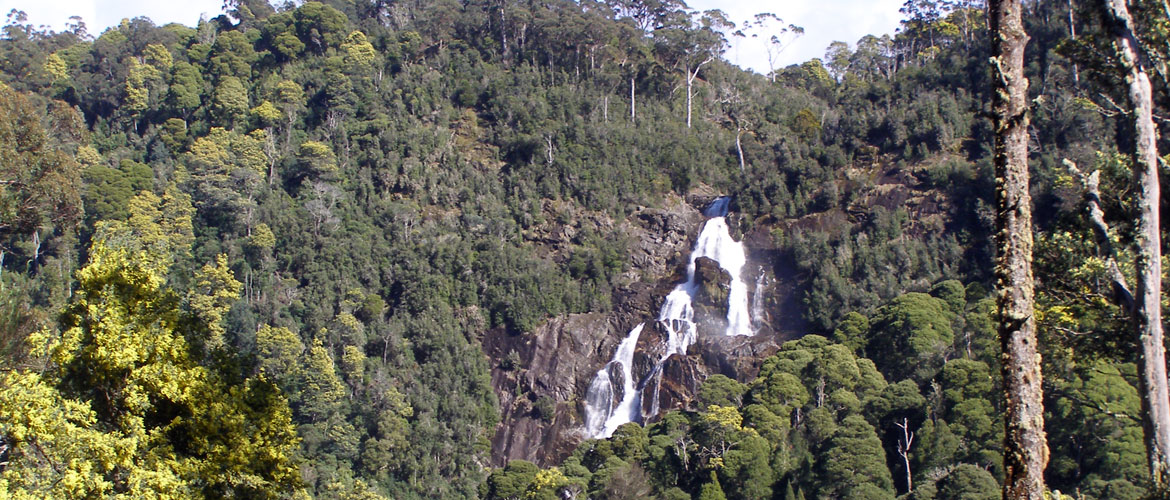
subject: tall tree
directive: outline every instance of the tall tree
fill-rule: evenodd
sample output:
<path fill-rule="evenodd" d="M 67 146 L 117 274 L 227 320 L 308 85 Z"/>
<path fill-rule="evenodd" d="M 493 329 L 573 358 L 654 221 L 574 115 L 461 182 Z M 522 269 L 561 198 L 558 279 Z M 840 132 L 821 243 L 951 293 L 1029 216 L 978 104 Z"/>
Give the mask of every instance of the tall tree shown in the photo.
<path fill-rule="evenodd" d="M 1139 364 L 1143 411 L 1143 424 L 1152 482 L 1156 491 L 1165 493 L 1170 487 L 1170 393 L 1168 389 L 1161 317 L 1161 271 L 1158 160 L 1156 141 L 1157 135 L 1152 113 L 1152 89 L 1147 70 L 1149 63 L 1141 51 L 1134 29 L 1134 24 L 1124 0 L 1107 0 L 1104 4 L 1104 21 L 1112 37 L 1117 59 L 1124 71 L 1134 129 L 1133 174 L 1139 215 L 1135 231 L 1136 257 L 1135 261 L 1136 293 L 1132 316 L 1141 348 Z"/>
<path fill-rule="evenodd" d="M 695 13 L 684 11 L 676 12 L 672 17 L 672 23 L 655 34 L 659 47 L 670 66 L 682 71 L 685 83 L 686 99 L 686 124 L 689 129 L 692 124 L 692 104 L 694 96 L 694 85 L 702 68 L 719 57 L 728 43 L 723 32 L 734 28 L 734 24 L 727 20 L 725 14 L 718 10 L 709 10 L 696 17 Z"/>
<path fill-rule="evenodd" d="M 1022 24 L 1020 0 L 994 0 L 988 3 L 992 44 L 993 116 L 995 136 L 994 157 L 996 180 L 996 237 L 997 257 L 995 271 L 997 284 L 998 330 L 1002 346 L 1002 368 L 1005 395 L 1004 499 L 1042 499 L 1044 495 L 1044 471 L 1049 456 L 1043 426 L 1042 377 L 1037 342 L 1033 304 L 1031 203 L 1027 162 L 1028 119 L 1027 80 L 1024 75 L 1024 53 L 1028 38 Z"/>
<path fill-rule="evenodd" d="M 48 114 L 30 98 L 6 85 L 0 83 L 0 266 L 4 265 L 3 255 L 12 247 L 13 239 L 29 237 L 40 240 L 43 231 L 53 226 L 71 229 L 79 218 L 82 204 L 79 190 L 81 183 L 80 168 L 73 156 L 59 146 L 67 141 L 62 137 L 53 137 L 41 122 L 51 120 L 73 129 L 79 129 L 80 118 L 67 106 L 53 105 Z"/>

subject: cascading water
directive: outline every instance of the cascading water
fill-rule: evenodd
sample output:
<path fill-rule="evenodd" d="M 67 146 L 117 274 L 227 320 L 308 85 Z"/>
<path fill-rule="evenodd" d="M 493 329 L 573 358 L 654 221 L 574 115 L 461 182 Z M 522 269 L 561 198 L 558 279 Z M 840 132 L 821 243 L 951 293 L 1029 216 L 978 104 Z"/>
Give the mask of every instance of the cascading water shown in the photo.
<path fill-rule="evenodd" d="M 764 292 L 766 285 L 766 275 L 764 269 L 760 267 L 755 286 L 755 292 L 752 299 L 751 312 L 751 318 L 758 324 L 764 320 Z"/>
<path fill-rule="evenodd" d="M 597 372 L 587 391 L 586 398 L 586 431 L 589 436 L 610 436 L 618 426 L 633 420 L 640 411 L 640 403 L 639 394 L 635 387 L 632 370 L 634 351 L 645 323 L 640 323 L 630 331 L 626 338 L 619 345 L 613 359 Z M 622 382 L 621 398 L 617 405 L 613 405 L 614 395 L 612 376 L 614 371 L 619 371 Z"/>
<path fill-rule="evenodd" d="M 667 334 L 667 346 L 654 368 L 636 385 L 633 380 L 632 367 L 633 353 L 645 323 L 637 325 L 621 343 L 612 360 L 596 374 L 587 391 L 585 410 L 585 432 L 589 438 L 607 438 L 621 425 L 630 422 L 641 422 L 643 417 L 641 405 L 643 390 L 652 389 L 651 400 L 646 417 L 658 412 L 658 387 L 663 363 L 673 354 L 685 355 L 688 348 L 695 342 L 697 333 L 692 303 L 698 284 L 695 278 L 696 260 L 702 256 L 712 259 L 731 275 L 726 335 L 751 335 L 751 317 L 748 311 L 748 290 L 740 275 L 747 258 L 742 243 L 732 240 L 726 220 L 730 199 L 723 197 L 715 200 L 704 212 L 708 219 L 701 230 L 688 264 L 686 281 L 676 286 L 666 297 L 657 319 Z M 613 371 L 620 367 L 623 384 L 620 402 L 614 406 Z"/>

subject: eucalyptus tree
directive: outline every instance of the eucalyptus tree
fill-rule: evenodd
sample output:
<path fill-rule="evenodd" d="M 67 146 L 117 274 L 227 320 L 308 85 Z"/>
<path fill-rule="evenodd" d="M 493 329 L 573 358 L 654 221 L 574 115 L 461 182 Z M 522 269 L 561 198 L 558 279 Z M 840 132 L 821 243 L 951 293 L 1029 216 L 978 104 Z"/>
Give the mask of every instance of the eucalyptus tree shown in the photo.
<path fill-rule="evenodd" d="M 999 337 L 1001 342 L 1005 408 L 1004 499 L 1044 499 L 1044 472 L 1048 459 L 1048 450 L 1043 425 L 1042 378 L 1033 304 L 1031 197 L 1029 193 L 1028 150 L 1028 81 L 1024 75 L 1024 53 L 1028 38 L 1023 26 L 1020 0 L 994 0 L 989 3 L 992 52 L 994 159 L 996 182 L 996 275 Z"/>
<path fill-rule="evenodd" d="M 1109 0 L 1104 2 L 1104 22 L 1112 38 L 1117 60 L 1125 76 L 1134 136 L 1133 175 L 1138 213 L 1135 235 L 1136 258 L 1135 263 L 1135 298 L 1132 310 L 1132 318 L 1141 349 L 1139 365 L 1145 437 L 1152 482 L 1156 491 L 1165 493 L 1170 487 L 1170 393 L 1168 389 L 1161 315 L 1161 254 L 1159 201 L 1160 191 L 1158 172 L 1157 131 L 1153 120 L 1152 101 L 1152 88 L 1148 72 L 1151 64 L 1135 34 L 1134 21 L 1124 0 Z"/>
<path fill-rule="evenodd" d="M 694 85 L 703 67 L 721 56 L 728 43 L 724 32 L 734 28 L 734 25 L 721 10 L 709 10 L 700 14 L 690 11 L 677 11 L 672 14 L 664 27 L 655 31 L 654 36 L 659 54 L 668 66 L 682 72 L 685 84 L 686 100 L 686 124 L 689 129 L 692 124 L 692 112 L 694 93 Z"/>

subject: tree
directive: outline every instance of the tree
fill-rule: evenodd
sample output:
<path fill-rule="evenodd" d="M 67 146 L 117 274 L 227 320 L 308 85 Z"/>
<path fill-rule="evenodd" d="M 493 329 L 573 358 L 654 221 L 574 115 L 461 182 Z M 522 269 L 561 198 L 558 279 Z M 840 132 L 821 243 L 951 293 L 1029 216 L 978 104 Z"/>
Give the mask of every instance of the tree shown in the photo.
<path fill-rule="evenodd" d="M 81 217 L 81 184 L 80 167 L 72 155 L 53 146 L 53 138 L 41 124 L 46 114 L 37 108 L 29 98 L 0 83 L 0 238 L 0 266 L 3 266 L 3 254 L 11 248 L 10 237 L 34 237 L 39 240 L 45 225 L 71 229 Z M 62 112 L 73 113 L 71 109 L 65 108 Z"/>
<path fill-rule="evenodd" d="M 804 28 L 793 24 L 783 25 L 783 20 L 775 14 L 766 12 L 756 14 L 753 19 L 745 22 L 743 30 L 735 32 L 737 36 L 749 36 L 754 39 L 760 39 L 764 45 L 769 67 L 768 77 L 773 84 L 776 80 L 777 68 L 780 55 L 791 43 L 804 34 Z"/>
<path fill-rule="evenodd" d="M 840 41 L 834 41 L 826 48 L 825 59 L 825 64 L 836 81 L 840 82 L 848 71 L 852 57 L 852 53 L 847 43 Z"/>
<path fill-rule="evenodd" d="M 828 441 L 823 457 L 820 461 L 822 469 L 819 479 L 820 487 L 820 498 L 861 498 L 864 491 L 866 497 L 889 499 L 893 499 L 893 484 L 889 470 L 886 466 L 885 454 L 880 441 L 871 425 L 858 415 L 850 415 L 843 420 L 841 425 Z"/>
<path fill-rule="evenodd" d="M 703 484 L 700 491 L 699 500 L 726 500 L 726 495 L 721 487 L 716 473 L 713 470 L 710 475 L 710 481 Z"/>
<path fill-rule="evenodd" d="M 995 478 L 986 470 L 970 464 L 960 464 L 939 480 L 936 486 L 938 490 L 935 498 L 939 500 L 994 500 L 1000 498 Z"/>
<path fill-rule="evenodd" d="M 229 125 L 233 126 L 238 118 L 248 111 L 248 95 L 246 90 L 239 79 L 233 76 L 229 76 L 222 79 L 215 89 L 213 99 L 215 112 Z"/>
<path fill-rule="evenodd" d="M 1041 500 L 1044 496 L 1044 471 L 1049 457 L 1043 425 L 1042 378 L 1033 311 L 1031 202 L 1027 164 L 1028 146 L 1028 82 L 1024 75 L 1024 52 L 1028 37 L 1023 28 L 1020 0 L 994 0 L 988 3 L 992 43 L 994 158 L 996 181 L 996 240 L 997 254 L 995 272 L 997 283 L 998 328 L 1002 349 L 1002 367 L 1005 401 L 1004 498 Z"/>
<path fill-rule="evenodd" d="M 0 475 L 0 493 L 20 499 L 52 493 L 53 497 L 157 497 L 161 496 L 279 498 L 298 492 L 301 480 L 293 457 L 298 441 L 284 396 L 264 377 L 241 379 L 193 349 L 185 332 L 209 328 L 198 313 L 183 308 L 177 293 L 164 285 L 169 262 L 143 247 L 137 231 L 121 222 L 99 224 L 87 266 L 77 273 L 78 284 L 73 304 L 63 312 L 61 335 L 39 334 L 50 367 L 42 374 L 24 371 L 6 373 L 0 391 L 0 441 L 9 448 L 6 465 Z"/>
<path fill-rule="evenodd" d="M 244 225 L 246 232 L 250 232 L 256 202 L 269 161 L 264 151 L 266 136 L 261 129 L 245 135 L 214 126 L 207 135 L 194 141 L 186 154 L 182 158 L 190 172 L 190 187 L 196 195 L 198 206 L 206 211 L 203 215 L 210 218 L 224 217 L 226 221 L 239 222 Z"/>
<path fill-rule="evenodd" d="M 354 31 L 348 35 L 341 46 L 345 54 L 346 62 L 349 63 L 355 72 L 367 71 L 371 68 L 375 61 L 377 54 L 373 46 L 367 39 L 366 35 L 360 31 Z"/>
<path fill-rule="evenodd" d="M 735 380 L 720 374 L 716 374 L 707 378 L 701 385 L 698 392 L 698 399 L 703 406 L 717 405 L 728 406 L 739 406 L 743 396 L 747 389 L 744 385 Z"/>
<path fill-rule="evenodd" d="M 702 68 L 720 56 L 728 43 L 722 32 L 734 27 L 734 24 L 727 20 L 723 12 L 718 10 L 709 10 L 696 17 L 694 13 L 683 11 L 676 12 L 671 16 L 669 25 L 655 32 L 655 38 L 659 43 L 659 48 L 670 65 L 682 71 L 685 83 L 686 101 L 686 124 L 689 129 L 692 124 L 692 103 L 694 95 L 694 84 Z"/>
<path fill-rule="evenodd" d="M 1127 95 L 1132 112 L 1134 136 L 1134 181 L 1139 215 L 1136 227 L 1135 298 L 1132 317 L 1141 350 L 1139 371 L 1143 408 L 1143 420 L 1150 471 L 1153 488 L 1162 495 L 1170 491 L 1170 391 L 1168 387 L 1161 315 L 1161 282 L 1162 278 L 1159 201 L 1161 196 L 1158 172 L 1157 130 L 1153 121 L 1152 90 L 1147 68 L 1151 65 L 1141 50 L 1126 3 L 1118 0 L 1105 1 L 1104 19 L 1113 41 L 1115 51 L 1129 87 Z"/>
<path fill-rule="evenodd" d="M 923 293 L 912 292 L 900 296 L 878 310 L 873 316 L 866 352 L 879 363 L 879 367 L 888 378 L 893 379 L 898 375 L 910 374 L 919 383 L 926 383 L 941 369 L 946 352 L 953 342 L 954 333 L 951 324 L 954 315 L 947 303 L 942 300 Z"/>

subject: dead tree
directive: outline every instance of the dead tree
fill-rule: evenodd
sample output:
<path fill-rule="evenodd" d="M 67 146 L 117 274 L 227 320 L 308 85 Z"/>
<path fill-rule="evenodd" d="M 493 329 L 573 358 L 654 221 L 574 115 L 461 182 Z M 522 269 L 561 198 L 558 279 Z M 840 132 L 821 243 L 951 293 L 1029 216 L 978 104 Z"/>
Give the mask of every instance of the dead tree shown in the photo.
<path fill-rule="evenodd" d="M 1140 345 L 1139 365 L 1143 412 L 1143 427 L 1152 483 L 1156 491 L 1163 494 L 1170 490 L 1170 392 L 1168 388 L 1161 316 L 1161 269 L 1159 205 L 1160 191 L 1157 167 L 1158 157 L 1156 142 L 1157 134 L 1152 112 L 1152 89 L 1147 69 L 1151 65 L 1142 52 L 1133 27 L 1133 21 L 1124 0 L 1105 0 L 1104 5 L 1104 21 L 1113 39 L 1113 45 L 1127 85 L 1135 141 L 1133 155 L 1133 177 L 1139 214 L 1136 229 L 1135 287 L 1134 306 L 1131 315 Z"/>

